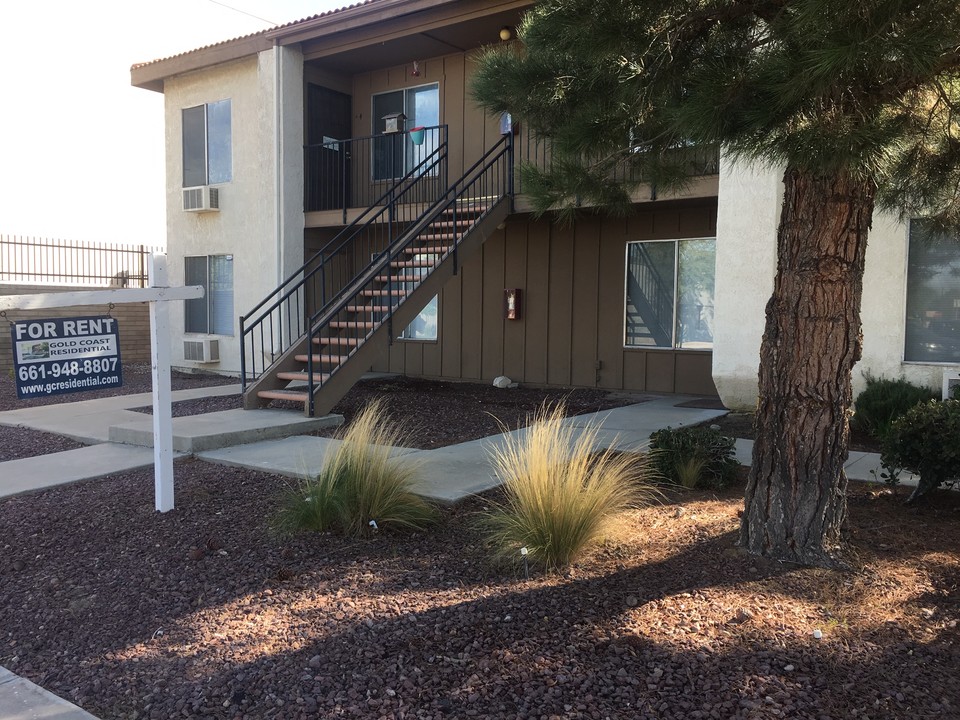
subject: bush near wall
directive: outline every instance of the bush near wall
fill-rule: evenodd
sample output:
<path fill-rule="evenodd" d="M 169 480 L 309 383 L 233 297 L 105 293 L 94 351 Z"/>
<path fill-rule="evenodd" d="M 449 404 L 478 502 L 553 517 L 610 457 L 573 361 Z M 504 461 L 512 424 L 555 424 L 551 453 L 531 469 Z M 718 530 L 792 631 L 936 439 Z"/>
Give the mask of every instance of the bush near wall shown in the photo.
<path fill-rule="evenodd" d="M 109 315 L 117 319 L 120 337 L 121 359 L 124 363 L 150 361 L 150 338 L 149 303 L 121 303 L 111 308 L 107 305 L 88 305 L 63 308 L 53 308 L 30 310 L 7 310 L 4 318 L 7 322 L 0 324 L 0 371 L 5 373 L 13 369 L 12 338 L 9 323 L 14 321 L 49 318 L 65 318 L 77 316 L 96 316 Z M 0 296 L 68 292 L 106 289 L 100 286 L 96 288 L 7 284 L 0 284 Z"/>

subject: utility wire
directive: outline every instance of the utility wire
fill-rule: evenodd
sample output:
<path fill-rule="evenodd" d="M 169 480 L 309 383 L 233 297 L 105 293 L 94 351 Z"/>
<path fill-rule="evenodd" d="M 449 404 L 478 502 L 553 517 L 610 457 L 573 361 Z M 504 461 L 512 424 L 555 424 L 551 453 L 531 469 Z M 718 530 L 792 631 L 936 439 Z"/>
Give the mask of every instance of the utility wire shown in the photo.
<path fill-rule="evenodd" d="M 259 16 L 232 6 L 218 0 L 209 0 L 207 1 L 225 8 L 264 22 L 272 26 L 279 25 L 276 22 L 263 18 Z"/>

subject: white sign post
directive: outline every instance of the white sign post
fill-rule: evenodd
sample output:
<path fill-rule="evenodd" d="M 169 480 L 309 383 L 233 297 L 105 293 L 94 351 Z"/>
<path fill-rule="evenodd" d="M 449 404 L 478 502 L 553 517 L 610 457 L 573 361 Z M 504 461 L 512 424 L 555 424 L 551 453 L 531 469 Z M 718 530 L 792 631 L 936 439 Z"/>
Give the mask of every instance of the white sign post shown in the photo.
<path fill-rule="evenodd" d="M 168 302 L 192 299 L 203 297 L 203 286 L 169 287 L 165 253 L 151 256 L 149 267 L 150 287 L 141 289 L 94 290 L 46 294 L 0 296 L 0 310 L 53 308 L 95 304 L 114 304 L 144 302 L 150 302 L 155 486 L 155 508 L 163 513 L 174 508 L 171 389 L 170 374 L 170 334 Z"/>

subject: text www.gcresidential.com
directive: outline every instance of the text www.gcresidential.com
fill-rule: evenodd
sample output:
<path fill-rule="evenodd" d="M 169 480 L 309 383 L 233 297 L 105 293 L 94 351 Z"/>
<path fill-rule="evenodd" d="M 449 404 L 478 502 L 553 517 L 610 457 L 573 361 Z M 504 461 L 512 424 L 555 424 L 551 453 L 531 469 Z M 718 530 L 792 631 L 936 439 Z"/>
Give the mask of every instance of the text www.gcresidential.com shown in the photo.
<path fill-rule="evenodd" d="M 77 379 L 72 379 L 63 381 L 44 383 L 24 387 L 24 394 L 48 394 L 60 390 L 95 387 L 103 385 L 110 386 L 120 384 L 120 375 L 109 375 Z"/>

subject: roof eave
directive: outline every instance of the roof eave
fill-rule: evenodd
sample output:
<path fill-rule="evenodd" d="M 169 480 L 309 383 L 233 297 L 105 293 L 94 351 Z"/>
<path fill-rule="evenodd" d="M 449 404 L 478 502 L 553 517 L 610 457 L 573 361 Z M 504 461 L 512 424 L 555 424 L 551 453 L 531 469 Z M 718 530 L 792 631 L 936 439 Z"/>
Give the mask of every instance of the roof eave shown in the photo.
<path fill-rule="evenodd" d="M 131 67 L 131 82 L 132 86 L 163 93 L 164 82 L 166 78 L 256 54 L 273 46 L 274 42 L 263 34 L 257 34 L 192 51 L 159 61 Z"/>

